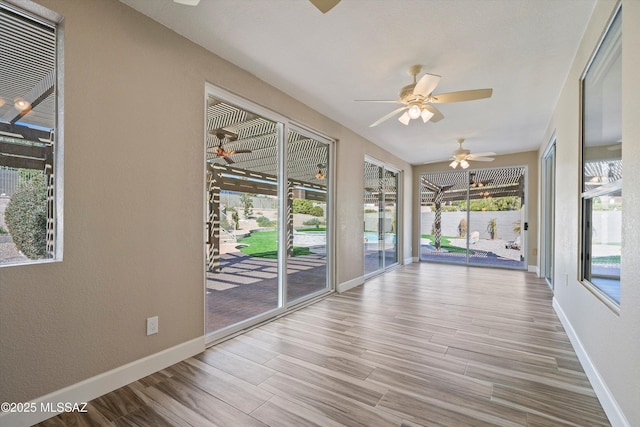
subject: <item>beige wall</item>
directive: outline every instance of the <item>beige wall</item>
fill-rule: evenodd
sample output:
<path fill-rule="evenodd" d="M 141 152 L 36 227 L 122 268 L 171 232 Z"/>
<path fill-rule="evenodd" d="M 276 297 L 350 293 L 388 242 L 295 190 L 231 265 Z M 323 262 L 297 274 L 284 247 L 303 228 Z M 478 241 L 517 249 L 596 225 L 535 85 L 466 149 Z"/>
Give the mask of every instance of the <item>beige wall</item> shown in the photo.
<path fill-rule="evenodd" d="M 579 254 L 579 196 L 580 192 L 579 85 L 580 78 L 616 7 L 616 1 L 598 1 L 579 49 L 541 146 L 545 147 L 555 130 L 557 137 L 557 161 L 555 267 L 555 302 L 568 321 L 573 332 L 580 342 L 595 372 L 623 415 L 631 426 L 640 426 L 640 320 L 640 220 L 640 187 L 636 179 L 640 174 L 640 146 L 636 139 L 640 132 L 640 81 L 637 77 L 640 66 L 640 53 L 638 41 L 640 37 L 640 3 L 636 0 L 624 0 L 622 20 L 622 75 L 623 155 L 624 195 L 622 250 L 621 301 L 619 315 L 609 308 L 578 282 Z"/>
<path fill-rule="evenodd" d="M 337 283 L 353 280 L 363 275 L 362 219 L 363 214 L 363 165 L 365 153 L 378 157 L 404 170 L 406 188 L 411 181 L 411 166 L 236 67 L 197 46 L 115 0 L 41 0 L 42 5 L 64 16 L 65 54 L 64 262 L 0 268 L 0 401 L 27 401 L 203 335 L 204 323 L 203 185 L 204 103 L 205 82 L 211 82 L 337 139 Z M 411 257 L 411 209 L 406 207 L 403 256 Z M 145 337 L 145 318 L 158 314 L 160 334 Z M 405 206 L 411 206 L 411 196 L 405 198 Z"/>
<path fill-rule="evenodd" d="M 538 265 L 538 250 L 537 246 L 538 220 L 538 153 L 534 151 L 499 156 L 491 163 L 472 163 L 470 168 L 476 168 L 480 169 L 493 167 L 516 166 L 527 166 L 527 178 L 525 193 L 525 201 L 527 209 L 527 221 L 529 225 L 529 229 L 527 232 L 527 252 L 528 256 L 526 260 L 529 267 L 533 268 Z M 413 173 L 415 178 L 412 184 L 412 192 L 415 203 L 413 209 L 412 228 L 417 231 L 413 237 L 413 243 L 412 250 L 415 257 L 419 257 L 419 229 L 420 231 L 419 178 L 420 174 L 435 171 L 453 170 L 448 166 L 450 161 L 437 163 L 414 166 Z"/>

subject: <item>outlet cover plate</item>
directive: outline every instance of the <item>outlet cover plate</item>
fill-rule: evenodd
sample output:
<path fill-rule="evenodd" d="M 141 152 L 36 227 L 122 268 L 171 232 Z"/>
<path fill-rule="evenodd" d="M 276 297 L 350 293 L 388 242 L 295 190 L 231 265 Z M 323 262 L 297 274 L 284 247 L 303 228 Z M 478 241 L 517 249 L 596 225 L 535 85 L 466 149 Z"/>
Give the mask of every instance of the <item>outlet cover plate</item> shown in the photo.
<path fill-rule="evenodd" d="M 158 316 L 154 316 L 154 317 L 147 318 L 147 336 L 151 335 L 159 333 L 158 332 Z"/>

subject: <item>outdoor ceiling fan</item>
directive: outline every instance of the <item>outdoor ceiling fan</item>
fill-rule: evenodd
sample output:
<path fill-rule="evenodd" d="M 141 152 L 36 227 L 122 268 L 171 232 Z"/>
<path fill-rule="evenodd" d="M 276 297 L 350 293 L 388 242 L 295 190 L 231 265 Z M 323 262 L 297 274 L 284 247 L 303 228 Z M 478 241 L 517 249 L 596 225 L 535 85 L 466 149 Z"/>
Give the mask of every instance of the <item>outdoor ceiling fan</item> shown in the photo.
<path fill-rule="evenodd" d="M 417 76 L 422 69 L 422 65 L 415 65 L 409 68 L 409 73 L 413 78 L 413 83 L 403 87 L 400 91 L 398 100 L 355 100 L 361 102 L 373 102 L 394 103 L 403 104 L 403 106 L 389 113 L 369 126 L 373 127 L 403 111 L 403 114 L 397 119 L 403 124 L 407 126 L 412 119 L 422 118 L 423 122 L 437 122 L 445 117 L 436 107 L 430 104 L 441 103 L 449 103 L 467 101 L 492 97 L 492 88 L 452 92 L 435 95 L 433 93 L 440 80 L 441 76 L 433 74 L 426 73 L 417 81 Z"/>
<path fill-rule="evenodd" d="M 235 154 L 246 153 L 250 153 L 253 151 L 248 149 L 232 150 L 225 150 L 223 146 L 223 142 L 226 138 L 230 142 L 238 140 L 238 135 L 232 132 L 221 129 L 215 129 L 208 132 L 214 135 L 218 138 L 219 142 L 218 146 L 216 148 L 216 155 L 222 158 L 229 164 L 235 163 L 234 160 L 229 157 Z"/>
<path fill-rule="evenodd" d="M 451 159 L 454 160 L 448 165 L 455 170 L 459 164 L 463 169 L 467 169 L 470 166 L 469 161 L 481 161 L 488 162 L 496 159 L 490 156 L 497 154 L 493 152 L 485 152 L 481 153 L 471 154 L 470 150 L 463 149 L 462 144 L 464 143 L 464 139 L 461 138 L 456 141 L 459 143 L 459 148 L 452 153 Z"/>

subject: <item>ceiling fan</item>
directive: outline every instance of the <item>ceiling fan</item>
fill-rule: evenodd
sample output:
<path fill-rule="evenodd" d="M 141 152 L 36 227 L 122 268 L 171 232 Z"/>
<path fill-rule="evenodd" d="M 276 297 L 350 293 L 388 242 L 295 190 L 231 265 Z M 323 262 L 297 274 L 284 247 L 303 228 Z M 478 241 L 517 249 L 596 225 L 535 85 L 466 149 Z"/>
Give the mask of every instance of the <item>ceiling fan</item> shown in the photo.
<path fill-rule="evenodd" d="M 378 102 L 403 104 L 403 106 L 389 113 L 369 126 L 373 127 L 401 112 L 405 112 L 397 119 L 403 124 L 407 126 L 412 119 L 422 118 L 423 122 L 436 122 L 444 118 L 443 114 L 431 104 L 438 103 L 447 103 L 467 101 L 492 97 L 492 88 L 452 92 L 434 95 L 433 92 L 440 80 L 441 76 L 433 74 L 426 73 L 417 81 L 417 76 L 422 69 L 422 65 L 415 65 L 409 68 L 409 73 L 413 78 L 413 83 L 403 87 L 400 91 L 398 100 L 355 100 L 362 102 Z"/>
<path fill-rule="evenodd" d="M 472 154 L 471 155 L 470 150 L 464 149 L 463 150 L 462 145 L 465 139 L 458 139 L 457 141 L 459 144 L 459 148 L 453 152 L 451 159 L 454 160 L 448 165 L 455 170 L 459 164 L 463 169 L 467 169 L 470 166 L 469 161 L 483 161 L 488 162 L 496 159 L 490 156 L 497 154 L 493 152 L 487 152 Z"/>
<path fill-rule="evenodd" d="M 216 129 L 209 132 L 209 133 L 214 135 L 218 138 L 219 142 L 218 146 L 216 148 L 216 155 L 222 158 L 229 164 L 235 163 L 234 160 L 229 157 L 235 154 L 246 153 L 250 153 L 253 151 L 248 149 L 234 150 L 230 150 L 228 151 L 223 148 L 223 142 L 226 138 L 228 142 L 237 141 L 238 135 L 232 132 L 221 129 Z"/>

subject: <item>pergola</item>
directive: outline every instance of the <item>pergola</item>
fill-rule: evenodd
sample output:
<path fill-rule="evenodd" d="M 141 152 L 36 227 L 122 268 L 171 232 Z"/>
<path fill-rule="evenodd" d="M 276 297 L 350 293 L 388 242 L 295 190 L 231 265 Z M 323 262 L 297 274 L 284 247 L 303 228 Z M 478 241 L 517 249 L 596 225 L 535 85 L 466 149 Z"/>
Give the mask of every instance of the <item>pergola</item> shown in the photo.
<path fill-rule="evenodd" d="M 12 174 L 17 169 L 41 170 L 46 176 L 47 190 L 47 255 L 52 256 L 54 249 L 54 151 L 54 140 L 56 124 L 56 39 L 55 28 L 26 19 L 19 14 L 7 10 L 0 14 L 0 87 L 0 167 Z"/>
<path fill-rule="evenodd" d="M 442 204 L 448 202 L 488 198 L 515 196 L 524 200 L 524 185 L 525 167 L 507 167 L 505 168 L 481 169 L 466 171 L 448 171 L 434 172 L 421 175 L 420 197 L 421 207 L 430 204 L 435 204 L 435 219 L 434 223 L 435 233 L 434 237 L 436 250 L 441 248 L 441 226 Z"/>
<path fill-rule="evenodd" d="M 207 156 L 208 218 L 207 222 L 208 246 L 208 270 L 219 271 L 220 261 L 220 191 L 228 191 L 277 196 L 279 169 L 278 124 L 272 121 L 210 96 L 207 108 Z M 326 201 L 329 147 L 324 143 L 295 131 L 290 130 L 286 136 L 287 176 L 287 211 L 291 213 L 294 195 L 309 200 Z M 288 215 L 287 226 L 287 253 L 291 255 L 293 247 L 293 225 L 292 216 Z M 230 153 L 226 158 L 218 155 L 218 148 L 222 144 L 225 152 Z"/>

